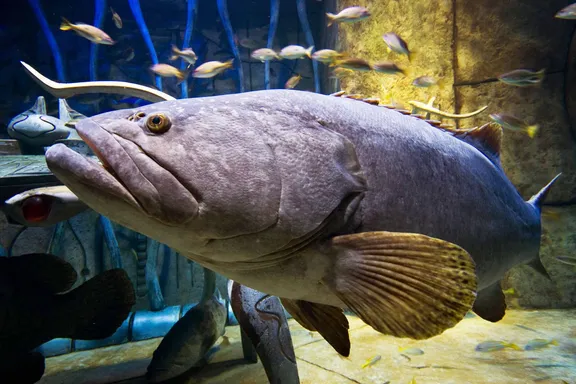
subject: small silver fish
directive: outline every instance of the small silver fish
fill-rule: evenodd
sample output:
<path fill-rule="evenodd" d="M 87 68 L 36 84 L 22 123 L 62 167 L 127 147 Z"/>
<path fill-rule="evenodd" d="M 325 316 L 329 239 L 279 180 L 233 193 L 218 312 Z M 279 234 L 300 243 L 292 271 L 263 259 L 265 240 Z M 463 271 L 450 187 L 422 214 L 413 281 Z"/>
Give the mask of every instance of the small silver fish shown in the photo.
<path fill-rule="evenodd" d="M 366 8 L 359 6 L 352 6 L 354 7 L 349 7 L 339 12 L 338 14 L 326 13 L 328 20 L 328 27 L 335 23 L 352 23 L 360 21 L 365 19 L 370 16 L 370 12 Z"/>
<path fill-rule="evenodd" d="M 297 45 L 290 45 L 285 47 L 280 51 L 279 56 L 284 59 L 294 60 L 297 59 L 302 59 L 305 57 L 311 58 L 314 47 L 315 46 L 311 46 L 307 49 L 301 46 Z"/>
<path fill-rule="evenodd" d="M 179 58 L 179 57 L 191 65 L 194 65 L 197 60 L 197 56 L 194 51 L 190 48 L 185 48 L 181 50 L 173 44 L 171 48 L 173 54 L 170 58 L 171 61 L 173 61 Z"/>
<path fill-rule="evenodd" d="M 435 85 L 439 83 L 438 82 L 434 77 L 430 76 L 421 76 L 413 80 L 412 85 L 416 86 L 414 87 L 425 88 L 430 87 Z"/>
<path fill-rule="evenodd" d="M 379 355 L 375 355 L 375 356 L 367 360 L 366 361 L 361 367 L 361 368 L 365 368 L 374 364 L 381 359 L 381 356 Z"/>
<path fill-rule="evenodd" d="M 333 62 L 337 59 L 339 59 L 344 57 L 347 56 L 343 53 L 338 52 L 334 50 L 327 49 L 323 49 L 313 53 L 311 58 L 314 60 L 327 64 L 329 64 Z"/>
<path fill-rule="evenodd" d="M 503 128 L 515 131 L 525 132 L 530 138 L 534 138 L 535 135 L 539 129 L 539 125 L 531 125 L 520 119 L 514 116 L 507 114 L 501 113 L 499 114 L 490 114 L 490 118 L 498 124 L 502 126 Z"/>
<path fill-rule="evenodd" d="M 62 22 L 59 29 L 65 31 L 72 30 L 79 35 L 87 39 L 96 44 L 111 45 L 116 43 L 104 32 L 98 28 L 88 24 L 80 23 L 74 24 L 62 17 Z"/>
<path fill-rule="evenodd" d="M 156 74 L 162 77 L 176 77 L 179 81 L 179 83 L 183 82 L 187 77 L 189 73 L 188 71 L 182 71 L 170 65 L 166 64 L 157 64 L 150 67 L 150 70 Z"/>
<path fill-rule="evenodd" d="M 376 72 L 388 74 L 396 74 L 400 73 L 404 75 L 405 75 L 405 71 L 401 68 L 396 65 L 395 63 L 387 61 L 380 61 L 382 62 L 377 62 L 373 64 L 372 65 L 372 69 Z"/>
<path fill-rule="evenodd" d="M 540 71 L 535 71 L 523 69 L 517 69 L 498 76 L 498 80 L 506 84 L 520 87 L 525 86 L 530 86 L 540 84 L 544 78 L 545 74 L 545 69 L 541 69 Z"/>
<path fill-rule="evenodd" d="M 299 74 L 292 76 L 285 84 L 285 88 L 288 89 L 292 89 L 296 87 L 300 81 L 302 77 L 300 74 Z"/>
<path fill-rule="evenodd" d="M 555 16 L 556 18 L 574 20 L 572 19 L 576 19 L 576 3 L 572 3 L 574 4 L 569 5 L 558 12 L 557 12 Z"/>
<path fill-rule="evenodd" d="M 355 71 L 359 71 L 363 72 L 372 70 L 372 66 L 366 60 L 357 58 L 347 58 L 345 59 L 337 60 L 331 64 L 336 67 L 343 68 Z"/>
<path fill-rule="evenodd" d="M 481 343 L 476 346 L 475 350 L 479 352 L 489 352 L 498 351 L 507 348 L 511 348 L 518 351 L 522 351 L 522 348 L 513 343 L 509 343 L 504 341 L 489 340 Z"/>
<path fill-rule="evenodd" d="M 414 347 L 409 347 L 411 348 L 399 348 L 399 352 L 403 353 L 402 354 L 418 356 L 416 355 L 423 355 L 424 353 L 424 351 L 422 349 Z"/>
<path fill-rule="evenodd" d="M 525 350 L 534 350 L 541 349 L 547 347 L 551 345 L 557 346 L 558 344 L 557 340 L 551 339 L 553 340 L 545 339 L 538 338 L 536 339 L 530 340 L 526 345 L 524 349 Z"/>
<path fill-rule="evenodd" d="M 399 54 L 403 54 L 408 56 L 409 60 L 411 60 L 411 53 L 406 42 L 398 35 L 392 32 L 382 35 L 382 37 L 387 46 L 388 52 L 394 52 Z"/>
<path fill-rule="evenodd" d="M 192 76 L 196 78 L 211 78 L 225 71 L 225 70 L 233 67 L 234 59 L 231 59 L 225 62 L 215 61 L 210 61 L 203 64 L 196 68 L 193 73 Z"/>
<path fill-rule="evenodd" d="M 273 50 L 268 48 L 261 48 L 252 52 L 251 57 L 262 62 L 279 59 L 279 57 L 277 53 Z"/>
<path fill-rule="evenodd" d="M 244 39 L 240 39 L 239 44 L 241 46 L 248 49 L 255 49 L 258 47 L 258 43 L 254 40 L 249 38 L 242 38 Z"/>
<path fill-rule="evenodd" d="M 112 14 L 112 18 L 115 25 L 118 29 L 121 29 L 123 25 L 123 23 L 121 17 L 114 11 L 112 7 L 110 7 L 111 12 Z"/>

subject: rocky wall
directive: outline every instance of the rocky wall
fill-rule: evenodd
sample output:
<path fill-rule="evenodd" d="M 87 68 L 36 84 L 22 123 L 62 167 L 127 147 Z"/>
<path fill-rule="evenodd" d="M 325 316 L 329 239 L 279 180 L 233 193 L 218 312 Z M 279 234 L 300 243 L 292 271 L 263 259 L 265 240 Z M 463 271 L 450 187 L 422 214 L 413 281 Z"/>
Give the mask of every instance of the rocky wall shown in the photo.
<path fill-rule="evenodd" d="M 359 4 L 370 9 L 371 17 L 359 23 L 338 26 L 338 48 L 354 56 L 372 61 L 391 60 L 408 69 L 408 75 L 403 77 L 368 73 L 356 73 L 341 80 L 341 88 L 347 92 L 380 97 L 385 102 L 394 102 L 405 105 L 408 100 L 426 101 L 434 95 L 441 110 L 459 113 L 469 112 L 487 104 L 487 111 L 472 119 L 462 120 L 460 128 L 476 126 L 490 121 L 488 114 L 503 112 L 515 115 L 541 127 L 534 140 L 521 133 L 505 131 L 501 153 L 501 159 L 506 173 L 526 200 L 559 172 L 564 173 L 546 200 L 555 208 L 547 208 L 543 223 L 541 259 L 553 280 L 547 280 L 526 266 L 519 266 L 511 270 L 502 283 L 503 289 L 514 288 L 514 294 L 506 295 L 510 306 L 545 308 L 572 307 L 576 304 L 576 269 L 555 261 L 556 256 L 576 256 L 576 139 L 571 129 L 565 102 L 566 62 L 575 22 L 553 18 L 555 13 L 569 3 L 565 1 L 507 1 L 483 0 L 479 1 L 449 0 L 430 2 L 403 0 L 384 2 L 376 0 L 339 0 L 334 11 Z M 520 88 L 509 86 L 497 81 L 497 75 L 519 68 L 539 70 L 546 67 L 546 78 L 540 86 Z M 415 54 L 413 60 L 387 52 L 381 36 L 387 32 L 395 32 L 405 39 Z M 429 88 L 414 88 L 411 83 L 415 77 L 429 74 L 440 80 L 439 85 Z"/>

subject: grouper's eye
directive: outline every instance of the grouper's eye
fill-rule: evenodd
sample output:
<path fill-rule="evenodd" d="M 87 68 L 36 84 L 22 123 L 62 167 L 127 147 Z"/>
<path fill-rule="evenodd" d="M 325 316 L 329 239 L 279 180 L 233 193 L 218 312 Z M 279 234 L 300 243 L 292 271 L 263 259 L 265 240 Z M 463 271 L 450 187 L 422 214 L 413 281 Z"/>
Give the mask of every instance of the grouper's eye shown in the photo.
<path fill-rule="evenodd" d="M 159 134 L 164 133 L 169 130 L 171 126 L 171 122 L 169 118 L 165 114 L 161 113 L 156 113 L 149 116 L 146 123 L 147 128 L 153 133 Z"/>

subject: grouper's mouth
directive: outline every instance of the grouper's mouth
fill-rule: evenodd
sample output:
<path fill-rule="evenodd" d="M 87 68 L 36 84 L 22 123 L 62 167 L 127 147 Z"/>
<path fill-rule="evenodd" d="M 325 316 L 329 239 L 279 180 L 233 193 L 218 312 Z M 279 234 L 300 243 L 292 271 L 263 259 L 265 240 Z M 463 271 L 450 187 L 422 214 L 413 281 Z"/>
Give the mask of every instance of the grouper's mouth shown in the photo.
<path fill-rule="evenodd" d="M 46 161 L 52 172 L 69 188 L 96 211 L 106 214 L 106 197 L 118 199 L 146 215 L 168 225 L 177 225 L 190 220 L 196 216 L 198 211 L 198 204 L 192 195 L 173 175 L 144 152 L 140 146 L 129 140 L 109 131 L 91 119 L 87 118 L 78 123 L 76 127 L 78 134 L 92 150 L 102 164 L 93 159 L 76 152 L 62 144 L 53 145 L 46 153 Z M 114 217 L 113 213 L 108 215 Z"/>

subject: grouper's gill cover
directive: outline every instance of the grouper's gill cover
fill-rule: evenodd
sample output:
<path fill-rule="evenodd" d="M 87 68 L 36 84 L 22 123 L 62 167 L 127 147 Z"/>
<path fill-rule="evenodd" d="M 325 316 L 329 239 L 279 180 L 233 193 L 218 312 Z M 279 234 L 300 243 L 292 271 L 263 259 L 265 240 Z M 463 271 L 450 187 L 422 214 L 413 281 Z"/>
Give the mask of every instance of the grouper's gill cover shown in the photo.
<path fill-rule="evenodd" d="M 179 226 L 183 229 L 182 236 L 195 237 L 204 245 L 193 251 L 199 255 L 228 261 L 272 253 L 311 235 L 321 228 L 327 219 L 347 198 L 364 190 L 365 184 L 352 144 L 343 136 L 325 128 L 312 117 L 280 112 L 232 108 L 225 103 L 217 105 L 208 101 L 202 103 L 197 98 L 191 107 L 184 102 L 166 109 L 162 102 L 133 111 L 118 111 L 100 115 L 76 127 L 87 142 L 95 142 L 118 149 L 105 151 L 104 159 L 147 214 L 169 226 Z M 163 134 L 152 133 L 147 126 L 148 119 L 159 113 L 167 117 L 172 124 Z M 136 226 L 136 230 L 146 232 Z"/>

